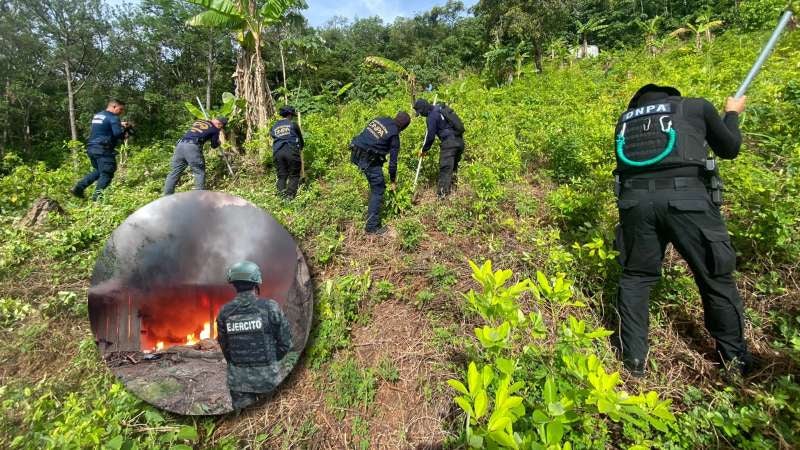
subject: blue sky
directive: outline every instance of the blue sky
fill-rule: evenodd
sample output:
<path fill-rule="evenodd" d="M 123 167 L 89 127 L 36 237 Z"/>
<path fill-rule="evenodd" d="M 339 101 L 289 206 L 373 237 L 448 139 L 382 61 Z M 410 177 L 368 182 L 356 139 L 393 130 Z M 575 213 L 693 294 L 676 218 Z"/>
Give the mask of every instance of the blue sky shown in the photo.
<path fill-rule="evenodd" d="M 426 11 L 435 6 L 445 5 L 446 0 L 407 0 L 403 1 L 395 0 L 307 0 L 309 7 L 303 12 L 311 25 L 316 26 L 322 25 L 334 16 L 341 16 L 349 19 L 379 16 L 383 18 L 385 22 L 391 22 L 398 16 L 410 17 L 418 13 Z M 110 5 L 119 5 L 123 3 L 137 3 L 137 0 L 103 0 Z M 478 0 L 462 0 L 467 8 L 475 4 Z"/>
<path fill-rule="evenodd" d="M 350 19 L 377 16 L 382 17 L 385 22 L 391 22 L 398 16 L 410 17 L 418 13 L 426 11 L 435 6 L 445 5 L 446 0 L 407 0 L 403 1 L 393 0 L 307 0 L 309 7 L 304 13 L 311 25 L 317 26 L 321 25 L 334 16 L 342 16 Z M 467 8 L 475 4 L 478 0 L 462 0 Z"/>

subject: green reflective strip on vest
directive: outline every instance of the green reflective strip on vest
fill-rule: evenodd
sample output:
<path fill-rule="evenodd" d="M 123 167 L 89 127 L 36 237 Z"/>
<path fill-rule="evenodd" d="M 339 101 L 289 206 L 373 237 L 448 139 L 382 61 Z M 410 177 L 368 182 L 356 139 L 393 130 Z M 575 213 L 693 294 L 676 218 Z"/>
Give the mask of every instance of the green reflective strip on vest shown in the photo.
<path fill-rule="evenodd" d="M 623 134 L 619 134 L 616 139 L 616 151 L 617 155 L 622 162 L 630 166 L 641 167 L 653 165 L 661 161 L 671 153 L 675 144 L 677 136 L 675 129 L 670 128 L 667 132 L 668 138 L 668 142 L 664 150 L 658 155 L 650 159 L 642 161 L 635 161 L 628 158 L 624 153 L 625 138 Z"/>

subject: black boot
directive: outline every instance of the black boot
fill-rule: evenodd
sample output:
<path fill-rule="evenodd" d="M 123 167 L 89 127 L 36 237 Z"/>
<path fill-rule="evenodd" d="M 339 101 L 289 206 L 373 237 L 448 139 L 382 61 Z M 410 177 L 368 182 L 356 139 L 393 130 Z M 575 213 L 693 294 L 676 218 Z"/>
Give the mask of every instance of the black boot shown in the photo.
<path fill-rule="evenodd" d="M 71 188 L 69 192 L 74 196 L 80 199 L 85 199 L 85 196 L 83 191 L 78 189 L 77 186 L 72 188 Z"/>

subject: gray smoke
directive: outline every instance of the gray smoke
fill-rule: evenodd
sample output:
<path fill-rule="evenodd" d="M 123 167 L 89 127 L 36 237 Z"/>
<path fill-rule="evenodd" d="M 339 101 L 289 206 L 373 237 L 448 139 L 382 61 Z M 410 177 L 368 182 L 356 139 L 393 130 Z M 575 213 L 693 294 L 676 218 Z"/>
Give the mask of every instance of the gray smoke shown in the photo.
<path fill-rule="evenodd" d="M 226 284 L 226 270 L 232 263 L 245 259 L 253 261 L 261 267 L 263 278 L 262 295 L 285 301 L 297 269 L 296 245 L 288 232 L 270 216 L 258 208 L 237 197 L 222 193 L 206 191 L 190 191 L 158 199 L 135 212 L 113 233 L 96 265 L 92 278 L 92 286 L 98 286 L 113 279 L 126 288 L 146 291 L 161 286 Z"/>
<path fill-rule="evenodd" d="M 310 329 L 313 300 L 310 281 L 303 257 L 290 234 L 267 213 L 242 199 L 228 194 L 208 191 L 190 191 L 161 198 L 141 208 L 126 219 L 112 234 L 95 266 L 89 295 L 90 315 L 95 332 L 110 320 L 123 320 L 108 316 L 109 306 L 121 305 L 152 318 L 162 311 L 171 317 L 175 312 L 163 297 L 164 292 L 184 292 L 193 286 L 209 293 L 229 289 L 231 299 L 235 292 L 226 281 L 227 268 L 235 262 L 246 259 L 258 264 L 262 272 L 261 297 L 274 299 L 280 304 L 292 325 L 297 350 L 303 348 Z M 185 295 L 176 295 L 172 304 L 185 300 Z"/>

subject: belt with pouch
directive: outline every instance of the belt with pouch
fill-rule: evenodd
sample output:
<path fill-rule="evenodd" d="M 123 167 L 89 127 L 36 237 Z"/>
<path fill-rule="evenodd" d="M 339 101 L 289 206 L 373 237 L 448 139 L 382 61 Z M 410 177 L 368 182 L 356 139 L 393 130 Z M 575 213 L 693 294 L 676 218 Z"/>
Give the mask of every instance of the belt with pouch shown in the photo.
<path fill-rule="evenodd" d="M 621 182 L 622 189 L 643 190 L 653 192 L 657 190 L 671 190 L 694 189 L 706 189 L 707 185 L 703 180 L 693 177 L 674 177 L 670 178 L 653 178 L 649 179 L 641 178 L 627 179 Z"/>
<path fill-rule="evenodd" d="M 378 163 L 382 164 L 384 161 L 384 157 L 379 154 L 366 149 L 364 149 L 355 145 L 351 145 L 351 159 L 355 161 L 363 158 L 367 159 L 372 163 Z"/>

